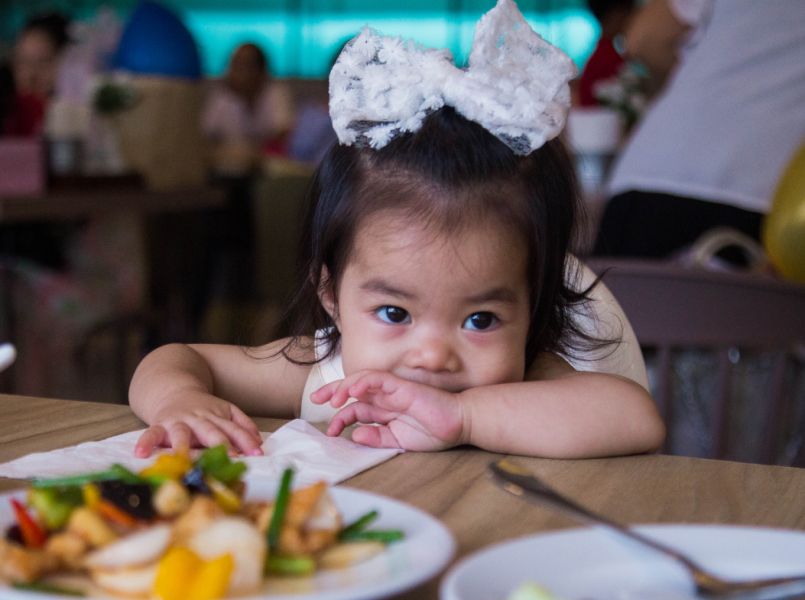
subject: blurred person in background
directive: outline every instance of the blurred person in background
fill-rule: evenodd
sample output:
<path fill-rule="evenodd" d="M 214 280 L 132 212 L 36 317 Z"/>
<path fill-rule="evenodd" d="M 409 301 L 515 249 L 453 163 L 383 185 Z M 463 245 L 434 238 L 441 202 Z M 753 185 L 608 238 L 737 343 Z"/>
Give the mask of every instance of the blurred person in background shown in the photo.
<path fill-rule="evenodd" d="M 228 314 L 231 318 L 254 297 L 254 255 L 255 251 L 253 197 L 254 177 L 259 174 L 262 160 L 267 155 L 285 155 L 288 135 L 295 123 L 290 91 L 286 84 L 273 79 L 268 58 L 263 50 L 254 43 L 245 43 L 238 46 L 232 54 L 226 71 L 221 80 L 212 84 L 203 109 L 201 127 L 211 146 L 210 166 L 214 180 L 227 189 L 228 200 L 225 208 L 207 213 L 203 227 L 207 243 L 200 262 L 204 267 L 191 278 L 190 307 L 191 321 L 202 328 L 211 315 Z"/>
<path fill-rule="evenodd" d="M 680 252 L 713 227 L 731 227 L 759 241 L 761 221 L 770 208 L 773 192 L 787 162 L 805 136 L 805 1 L 792 0 L 650 0 L 634 15 L 625 35 L 626 58 L 639 60 L 656 76 L 668 80 L 620 154 L 608 184 L 609 196 L 593 253 L 599 255 L 664 258 Z M 723 257 L 741 263 L 740 257 Z"/>
<path fill-rule="evenodd" d="M 43 135 L 47 106 L 54 93 L 62 55 L 70 43 L 69 20 L 59 13 L 45 13 L 30 17 L 17 36 L 12 52 L 11 60 L 0 72 L 0 133 L 4 136 L 26 137 Z M 65 245 L 74 228 L 68 223 L 15 223 L 3 225 L 0 229 L 0 257 L 12 257 L 30 261 L 36 266 L 61 270 L 66 267 Z"/>
<path fill-rule="evenodd" d="M 625 62 L 622 52 L 623 36 L 636 5 L 636 0 L 587 0 L 588 8 L 600 25 L 601 33 L 595 49 L 586 63 L 577 83 L 577 98 L 575 104 L 579 106 L 596 106 L 600 104 L 595 94 L 595 84 L 600 81 L 607 80 L 617 76 Z"/>
<path fill-rule="evenodd" d="M 2 130 L 3 135 L 24 136 L 39 135 L 42 131 L 47 105 L 55 89 L 60 58 L 70 41 L 68 18 L 58 13 L 48 13 L 32 17 L 27 21 L 17 38 L 13 50 L 10 68 L 10 77 L 6 73 L 4 87 Z"/>
<path fill-rule="evenodd" d="M 223 174 L 242 174 L 254 167 L 263 151 L 282 153 L 287 135 L 293 125 L 293 114 L 290 92 L 285 84 L 273 80 L 266 54 L 255 43 L 244 43 L 236 48 L 232 55 L 225 76 L 211 90 L 206 101 L 202 117 L 202 129 L 213 145 L 213 168 Z"/>

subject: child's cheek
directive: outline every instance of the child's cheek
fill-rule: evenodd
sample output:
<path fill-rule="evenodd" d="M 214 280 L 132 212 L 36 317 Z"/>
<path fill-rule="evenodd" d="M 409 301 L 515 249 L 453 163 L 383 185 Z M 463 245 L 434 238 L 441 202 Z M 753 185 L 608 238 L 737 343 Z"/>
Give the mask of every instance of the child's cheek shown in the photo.
<path fill-rule="evenodd" d="M 520 340 L 512 340 L 504 337 L 495 339 L 491 336 L 487 336 L 474 344 L 473 351 L 466 353 L 465 367 L 469 374 L 474 386 L 490 385 L 523 381 L 525 372 L 525 362 L 524 341 L 521 348 Z"/>
<path fill-rule="evenodd" d="M 344 371 L 347 376 L 362 370 L 393 370 L 395 353 L 394 344 L 389 341 L 382 341 L 365 339 L 354 344 L 343 344 L 342 349 L 342 360 Z"/>

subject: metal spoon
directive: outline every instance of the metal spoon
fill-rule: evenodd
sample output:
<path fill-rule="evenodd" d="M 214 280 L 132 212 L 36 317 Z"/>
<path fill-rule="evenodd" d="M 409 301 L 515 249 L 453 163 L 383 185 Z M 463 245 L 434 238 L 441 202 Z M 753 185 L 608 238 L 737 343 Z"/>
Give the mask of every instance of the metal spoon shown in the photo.
<path fill-rule="evenodd" d="M 494 475 L 497 483 L 504 490 L 516 496 L 539 501 L 563 510 L 580 519 L 608 527 L 623 535 L 670 557 L 682 564 L 691 574 L 697 594 L 705 598 L 720 599 L 753 599 L 779 600 L 805 597 L 805 575 L 736 581 L 728 581 L 709 572 L 685 555 L 674 549 L 641 534 L 625 525 L 593 512 L 555 491 L 528 471 L 506 459 L 491 462 L 489 468 Z"/>

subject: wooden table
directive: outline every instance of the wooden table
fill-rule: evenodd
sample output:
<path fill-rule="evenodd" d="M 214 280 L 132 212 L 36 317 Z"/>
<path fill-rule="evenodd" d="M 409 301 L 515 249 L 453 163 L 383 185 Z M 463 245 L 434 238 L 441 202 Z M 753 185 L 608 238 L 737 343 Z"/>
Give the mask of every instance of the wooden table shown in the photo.
<path fill-rule="evenodd" d="M 59 186 L 43 196 L 29 197 L 0 197 L 0 224 L 7 223 L 41 221 L 80 220 L 101 213 L 116 211 L 125 211 L 140 215 L 147 214 L 156 214 L 223 207 L 226 198 L 224 190 L 211 187 L 195 187 L 161 191 L 149 190 L 139 185 L 90 182 L 83 186 L 76 184 Z"/>
<path fill-rule="evenodd" d="M 805 529 L 805 469 L 657 455 L 585 460 L 553 460 L 516 457 L 516 461 L 537 473 L 561 491 L 587 504 L 591 508 L 628 523 L 724 523 Z M 453 533 L 458 543 L 456 559 L 493 543 L 539 531 L 576 526 L 575 522 L 555 512 L 517 500 L 496 488 L 486 473 L 486 465 L 498 455 L 470 447 L 436 453 L 404 453 L 347 481 L 346 485 L 387 495 L 417 506 L 442 520 Z M 126 406 L 0 395 L 0 463 L 25 454 L 107 437 L 143 426 Z M 437 579 L 398 597 L 405 600 L 437 598 Z M 279 419 L 256 419 L 263 430 L 274 430 L 285 422 Z M 0 491 L 20 486 L 22 482 L 0 479 Z"/>

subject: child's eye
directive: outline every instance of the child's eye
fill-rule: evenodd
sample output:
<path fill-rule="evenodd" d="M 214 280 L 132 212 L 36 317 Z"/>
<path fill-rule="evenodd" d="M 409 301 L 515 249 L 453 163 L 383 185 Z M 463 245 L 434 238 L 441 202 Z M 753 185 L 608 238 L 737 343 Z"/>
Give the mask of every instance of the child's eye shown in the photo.
<path fill-rule="evenodd" d="M 383 306 L 375 310 L 375 313 L 382 321 L 393 324 L 400 324 L 410 321 L 410 316 L 406 310 L 395 306 Z"/>
<path fill-rule="evenodd" d="M 468 329 L 481 331 L 489 329 L 498 323 L 498 319 L 492 312 L 477 312 L 469 316 L 465 321 L 463 326 Z"/>

